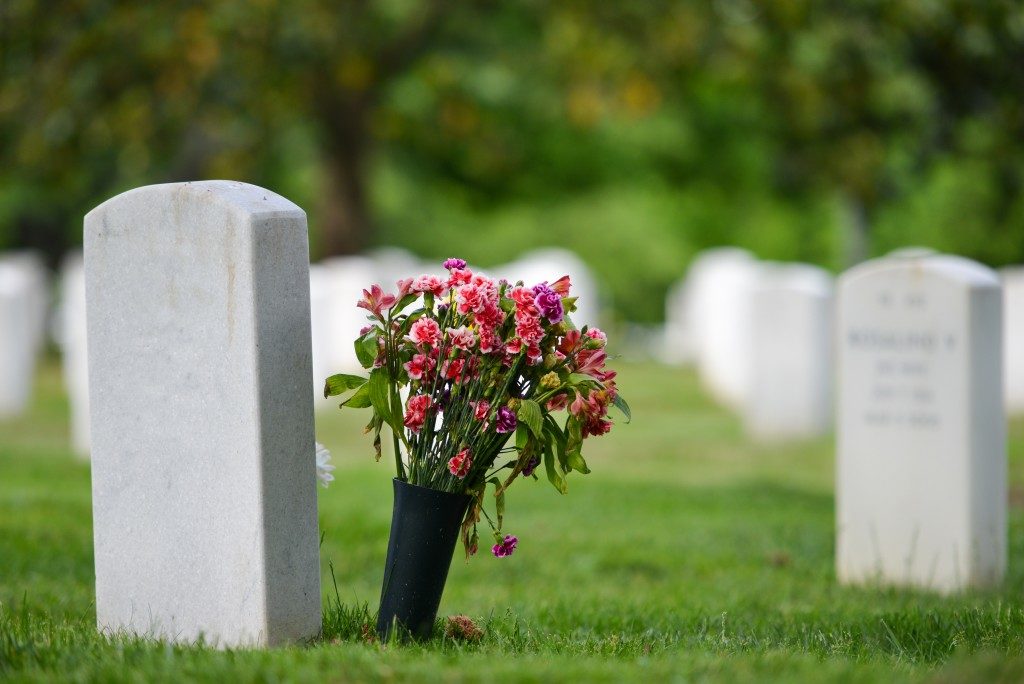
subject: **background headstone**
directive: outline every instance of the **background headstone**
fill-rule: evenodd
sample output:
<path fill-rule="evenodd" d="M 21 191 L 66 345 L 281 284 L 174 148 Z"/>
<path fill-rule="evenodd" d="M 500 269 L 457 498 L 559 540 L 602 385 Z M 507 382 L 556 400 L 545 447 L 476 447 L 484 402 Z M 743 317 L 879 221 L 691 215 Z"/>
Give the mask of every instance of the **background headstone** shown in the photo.
<path fill-rule="evenodd" d="M 685 276 L 672 285 L 666 294 L 665 315 L 665 322 L 663 333 L 662 347 L 658 356 L 662 362 L 676 365 L 689 364 L 695 360 L 696 352 L 695 332 L 691 319 L 691 279 Z"/>
<path fill-rule="evenodd" d="M 763 263 L 751 300 L 750 369 L 750 384 L 744 407 L 744 422 L 749 434 L 761 439 L 788 439 L 809 438 L 826 434 L 831 429 L 833 413 L 833 374 L 832 332 L 834 299 L 832 276 L 825 270 L 810 265 Z"/>
<path fill-rule="evenodd" d="M 60 301 L 57 313 L 57 343 L 61 350 L 63 379 L 70 406 L 70 428 L 72 447 L 78 456 L 87 457 L 90 449 L 88 378 L 85 280 L 84 267 L 81 253 L 73 253 L 65 256 L 60 273 Z"/>
<path fill-rule="evenodd" d="M 43 351 L 46 339 L 46 330 L 50 304 L 50 274 L 40 253 L 30 250 L 18 250 L 4 253 L 0 257 L 3 262 L 21 271 L 29 284 L 28 303 L 29 311 L 27 324 L 31 335 L 33 352 L 37 354 Z"/>
<path fill-rule="evenodd" d="M 98 626 L 104 630 L 124 630 L 186 642 L 201 637 L 222 646 L 275 644 L 317 634 L 321 621 L 311 379 L 308 254 L 305 214 L 297 206 L 270 191 L 237 182 L 212 181 L 142 187 L 110 199 L 85 216 L 85 259 L 92 450 L 92 470 Z"/>
<path fill-rule="evenodd" d="M 999 582 L 1006 564 L 1006 444 L 1001 382 L 1001 294 L 998 279 L 992 270 L 962 258 L 938 255 L 874 260 L 850 270 L 840 278 L 838 323 L 839 381 L 837 439 L 837 575 L 842 582 L 878 582 L 950 591 Z"/>
<path fill-rule="evenodd" d="M 30 274 L 21 265 L 11 261 L 0 259 L 0 419 L 21 415 L 27 408 L 31 397 L 38 344 L 35 328 L 35 284 Z"/>
<path fill-rule="evenodd" d="M 366 310 L 357 307 L 364 289 L 369 289 L 374 284 L 379 284 L 384 290 L 393 294 L 398 290 L 394 282 L 388 285 L 380 279 L 373 260 L 360 256 L 333 257 L 321 262 L 324 294 L 318 295 L 315 313 L 318 321 L 313 324 L 328 346 L 323 365 L 316 359 L 321 372 L 326 366 L 328 375 L 341 372 L 355 373 L 363 370 L 355 354 L 354 343 L 361 329 L 369 324 Z M 326 375 L 316 379 L 321 398 Z"/>
<path fill-rule="evenodd" d="M 1002 269 L 1000 275 L 1003 287 L 1004 365 L 1004 390 L 1007 410 L 1014 414 L 1024 414 L 1024 266 Z"/>
<path fill-rule="evenodd" d="M 721 248 L 702 253 L 695 261 L 688 275 L 689 285 L 687 308 L 688 327 L 693 333 L 698 371 L 703 385 L 716 400 L 729 408 L 742 409 L 750 383 L 751 294 L 756 286 L 760 263 L 747 251 L 734 248 Z"/>

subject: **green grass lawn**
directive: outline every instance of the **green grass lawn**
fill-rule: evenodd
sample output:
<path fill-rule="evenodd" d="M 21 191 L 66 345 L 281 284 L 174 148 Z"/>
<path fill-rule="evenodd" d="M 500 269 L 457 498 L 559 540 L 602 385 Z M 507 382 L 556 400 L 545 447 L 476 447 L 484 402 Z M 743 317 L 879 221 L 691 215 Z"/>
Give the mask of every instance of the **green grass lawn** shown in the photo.
<path fill-rule="evenodd" d="M 561 497 L 545 480 L 519 483 L 509 491 L 506 530 L 521 537 L 515 556 L 500 560 L 483 553 L 465 564 L 457 551 L 440 614 L 469 614 L 486 630 L 482 641 L 470 644 L 439 638 L 425 645 L 383 646 L 362 639 L 362 624 L 376 608 L 390 518 L 392 462 L 375 463 L 361 429 L 367 415 L 334 411 L 318 416 L 318 438 L 334 452 L 337 481 L 319 495 L 325 618 L 324 636 L 309 646 L 257 651 L 224 651 L 97 636 L 94 625 L 89 468 L 67 450 L 66 405 L 55 366 L 45 367 L 30 416 L 0 425 L 0 679 L 109 681 L 452 680 L 719 680 L 968 681 L 1024 681 L 1024 514 L 1011 508 L 1009 574 L 1002 590 L 947 598 L 927 593 L 837 587 L 833 567 L 832 440 L 782 446 L 755 445 L 745 440 L 737 419 L 704 400 L 690 371 L 620 363 L 622 390 L 632 404 L 635 421 L 587 444 L 593 475 L 571 477 L 569 494 Z M 1024 422 L 1011 425 L 1012 492 L 1023 491 Z"/>

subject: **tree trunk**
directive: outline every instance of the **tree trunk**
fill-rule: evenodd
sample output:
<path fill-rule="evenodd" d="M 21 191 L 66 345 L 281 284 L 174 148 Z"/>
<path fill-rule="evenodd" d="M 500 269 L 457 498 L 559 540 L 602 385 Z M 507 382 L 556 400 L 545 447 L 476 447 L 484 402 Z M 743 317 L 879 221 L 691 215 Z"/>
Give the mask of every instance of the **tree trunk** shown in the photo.
<path fill-rule="evenodd" d="M 846 194 L 844 203 L 847 209 L 847 215 L 844 244 L 844 261 L 846 268 L 851 267 L 867 259 L 869 252 L 871 213 L 863 200 L 852 194 Z"/>
<path fill-rule="evenodd" d="M 324 123 L 327 137 L 322 164 L 323 180 L 322 197 L 319 209 L 319 256 L 324 257 L 352 254 L 363 251 L 370 244 L 373 227 L 367 200 L 366 185 L 367 164 L 371 143 L 366 123 L 368 107 L 361 102 L 348 102 L 333 109 Z"/>

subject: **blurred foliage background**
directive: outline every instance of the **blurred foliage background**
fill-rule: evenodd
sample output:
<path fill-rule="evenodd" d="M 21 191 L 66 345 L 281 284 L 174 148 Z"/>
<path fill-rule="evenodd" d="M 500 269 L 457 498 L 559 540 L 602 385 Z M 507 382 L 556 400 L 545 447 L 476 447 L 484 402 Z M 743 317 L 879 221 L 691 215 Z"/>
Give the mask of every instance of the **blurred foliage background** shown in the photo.
<path fill-rule="evenodd" d="M 210 178 L 240 179 L 276 190 L 308 209 L 314 258 L 396 243 L 429 258 L 460 254 L 484 266 L 507 261 L 533 246 L 564 245 L 579 253 L 603 279 L 616 315 L 635 322 L 660 320 L 665 290 L 697 250 L 720 243 L 745 246 L 764 258 L 806 260 L 834 269 L 905 244 L 925 245 L 999 265 L 1024 260 L 1024 3 L 1014 0 L 695 0 L 610 3 L 593 0 L 289 0 L 137 3 L 113 0 L 0 0 L 0 248 L 34 247 L 52 259 L 80 243 L 81 215 L 107 197 L 141 184 Z"/>

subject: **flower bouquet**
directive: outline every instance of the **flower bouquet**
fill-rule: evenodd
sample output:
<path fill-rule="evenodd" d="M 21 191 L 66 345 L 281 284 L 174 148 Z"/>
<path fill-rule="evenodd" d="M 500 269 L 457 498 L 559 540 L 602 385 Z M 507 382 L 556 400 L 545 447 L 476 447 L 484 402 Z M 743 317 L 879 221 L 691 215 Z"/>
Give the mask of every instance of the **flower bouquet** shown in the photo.
<path fill-rule="evenodd" d="M 387 294 L 377 284 L 364 291 L 358 306 L 367 310 L 369 322 L 355 342 L 356 355 L 369 377 L 339 374 L 326 379 L 325 396 L 347 395 L 340 407 L 373 409 L 366 431 L 372 435 L 378 461 L 382 453 L 382 430 L 389 429 L 396 470 L 395 501 L 378 625 L 382 638 L 388 637 L 396 625 L 418 637 L 430 636 L 459 531 L 468 558 L 477 552 L 482 517 L 494 536 L 493 555 L 501 559 L 514 553 L 519 538 L 503 532 L 506 490 L 519 478 L 536 478 L 540 468 L 557 491 L 565 493 L 570 472 L 590 473 L 581 451 L 584 439 L 610 431 L 609 407 L 615 406 L 629 419 L 629 408 L 617 392 L 614 372 L 606 369 L 605 334 L 597 328 L 575 328 L 568 315 L 576 309 L 568 277 L 529 286 L 493 280 L 467 268 L 464 259 L 445 260 L 446 276 L 424 275 L 399 281 L 397 294 Z M 493 514 L 486 509 L 488 486 L 492 495 Z"/>

